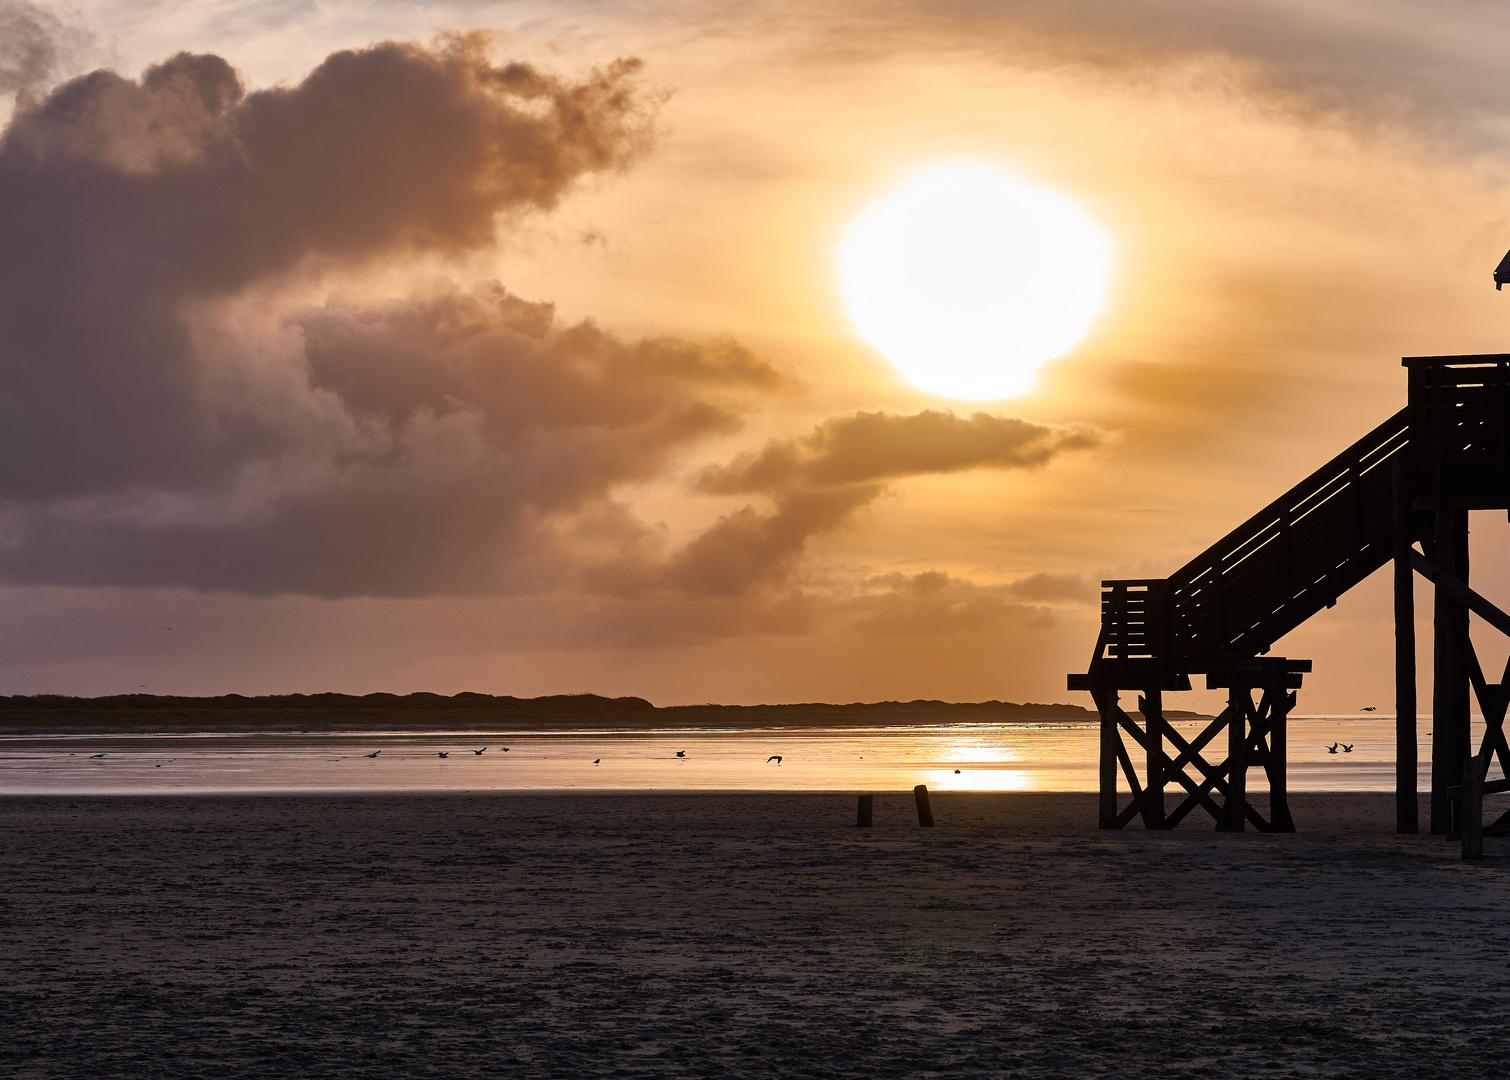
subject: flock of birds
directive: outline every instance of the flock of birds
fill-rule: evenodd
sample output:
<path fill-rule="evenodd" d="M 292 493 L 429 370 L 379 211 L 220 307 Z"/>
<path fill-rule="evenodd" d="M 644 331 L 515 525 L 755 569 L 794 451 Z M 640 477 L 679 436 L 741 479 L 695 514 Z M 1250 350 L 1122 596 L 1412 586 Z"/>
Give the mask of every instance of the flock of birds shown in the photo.
<path fill-rule="evenodd" d="M 772 755 L 767 760 L 767 764 L 773 761 L 779 766 L 783 759 L 782 755 Z M 382 753 L 381 748 L 369 754 L 363 755 L 369 759 L 375 759 Z M 477 757 L 482 755 L 491 747 L 486 746 L 472 751 Z M 437 756 L 443 760 L 449 757 L 449 751 L 438 751 Z M 675 753 L 675 757 L 679 759 L 685 759 L 687 751 L 682 750 Z M 499 747 L 500 752 L 506 753 L 509 751 L 509 747 Z M 601 758 L 593 759 L 593 764 L 598 766 L 601 762 Z M 104 754 L 98 754 L 93 757 L 104 757 Z"/>
<path fill-rule="evenodd" d="M 1355 744 L 1342 744 L 1335 742 L 1326 748 L 1330 754 L 1344 753 L 1352 753 Z M 774 761 L 779 767 L 783 759 L 782 755 L 771 755 L 767 760 L 767 764 Z M 486 746 L 472 751 L 475 756 L 481 756 L 493 747 Z M 363 756 L 369 759 L 375 759 L 382 753 L 381 748 Z M 443 760 L 449 757 L 450 751 L 438 751 L 437 756 Z M 675 758 L 685 759 L 687 751 L 683 750 L 675 752 Z M 1364 712 L 1373 712 L 1377 707 L 1370 706 L 1360 709 Z M 88 755 L 92 758 L 103 758 L 108 756 L 104 753 Z M 497 747 L 500 752 L 507 753 L 510 747 Z M 592 763 L 598 766 L 601 762 L 601 758 L 596 758 Z M 956 774 L 961 770 L 955 769 Z"/>

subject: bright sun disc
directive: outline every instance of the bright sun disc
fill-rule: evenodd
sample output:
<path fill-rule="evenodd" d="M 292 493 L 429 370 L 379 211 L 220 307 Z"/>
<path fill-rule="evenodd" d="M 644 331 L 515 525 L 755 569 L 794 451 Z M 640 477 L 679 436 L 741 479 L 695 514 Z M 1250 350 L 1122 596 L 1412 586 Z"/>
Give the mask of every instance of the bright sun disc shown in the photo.
<path fill-rule="evenodd" d="M 1051 192 L 985 167 L 956 165 L 928 170 L 869 208 L 857 221 L 839 249 L 838 272 L 845 307 L 860 336 L 887 357 L 914 387 L 942 396 L 979 400 L 1017 396 L 1029 390 L 1039 366 L 1071 349 L 1084 335 L 1104 303 L 1110 275 L 1110 244 L 1104 233 L 1071 202 Z"/>

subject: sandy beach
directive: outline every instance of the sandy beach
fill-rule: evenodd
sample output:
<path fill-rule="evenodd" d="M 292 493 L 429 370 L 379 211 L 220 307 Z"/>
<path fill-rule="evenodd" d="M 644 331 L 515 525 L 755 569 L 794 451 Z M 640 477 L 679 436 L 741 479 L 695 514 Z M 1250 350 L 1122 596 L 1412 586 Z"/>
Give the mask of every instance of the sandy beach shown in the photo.
<path fill-rule="evenodd" d="M 1394 836 L 1389 795 L 1296 795 L 1297 836 L 1215 835 L 1202 822 L 1170 834 L 1096 831 L 1093 795 L 935 794 L 936 829 L 917 828 L 909 794 L 878 797 L 875 829 L 855 829 L 853 797 L 836 795 L 160 797 L 16 797 L 0 799 L 0 1016 L 0 1075 L 19 1078 L 81 1077 L 1184 1076 L 1488 1077 L 1506 1075 L 1491 1033 L 1510 1005 L 1510 841 L 1490 840 L 1484 862 L 1465 865 L 1441 838 Z"/>

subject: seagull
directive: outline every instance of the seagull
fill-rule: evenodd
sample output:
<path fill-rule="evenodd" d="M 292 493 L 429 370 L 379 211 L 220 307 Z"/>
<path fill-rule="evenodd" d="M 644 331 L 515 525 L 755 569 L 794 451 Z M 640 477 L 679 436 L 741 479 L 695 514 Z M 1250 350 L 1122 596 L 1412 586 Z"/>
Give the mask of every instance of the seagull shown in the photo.
<path fill-rule="evenodd" d="M 503 752 L 508 752 L 510 748 L 504 747 L 500 747 L 499 749 Z"/>
<path fill-rule="evenodd" d="M 486 746 L 478 750 L 473 751 L 475 755 L 480 756 L 489 748 Z"/>
<path fill-rule="evenodd" d="M 438 752 L 438 757 L 443 758 L 448 758 L 448 752 Z"/>
<path fill-rule="evenodd" d="M 1362 707 L 1360 711 L 1369 712 L 1376 711 L 1376 707 L 1370 706 L 1366 707 Z"/>
<path fill-rule="evenodd" d="M 91 758 L 103 758 L 107 755 L 104 753 L 100 753 L 98 754 L 90 755 Z"/>
<path fill-rule="evenodd" d="M 954 773 L 956 774 L 960 774 L 961 770 L 955 768 Z"/>
<path fill-rule="evenodd" d="M 1327 748 L 1329 753 L 1334 754 L 1338 752 L 1338 744 L 1335 743 Z"/>
<path fill-rule="evenodd" d="M 364 756 L 370 758 L 375 758 L 381 753 L 381 749 L 372 753 Z"/>
<path fill-rule="evenodd" d="M 684 758 L 687 751 L 677 751 L 675 756 L 679 758 Z"/>
<path fill-rule="evenodd" d="M 594 759 L 593 765 L 597 765 L 600 763 L 600 759 Z"/>
<path fill-rule="evenodd" d="M 1352 752 L 1353 748 L 1353 744 L 1343 744 L 1342 749 L 1344 753 L 1348 753 Z"/>
<path fill-rule="evenodd" d="M 767 763 L 771 761 L 775 761 L 779 766 L 783 760 L 781 755 L 774 755 L 768 758 Z"/>

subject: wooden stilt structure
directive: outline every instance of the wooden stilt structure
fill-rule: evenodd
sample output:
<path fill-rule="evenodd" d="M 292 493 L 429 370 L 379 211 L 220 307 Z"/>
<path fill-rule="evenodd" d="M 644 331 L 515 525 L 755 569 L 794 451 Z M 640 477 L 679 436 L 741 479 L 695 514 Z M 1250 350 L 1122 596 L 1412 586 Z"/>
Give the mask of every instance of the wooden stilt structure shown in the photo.
<path fill-rule="evenodd" d="M 1087 672 L 1069 676 L 1069 688 L 1090 691 L 1100 714 L 1100 825 L 1119 829 L 1139 817 L 1146 828 L 1173 828 L 1196 808 L 1209 813 L 1220 831 L 1293 831 L 1286 772 L 1286 724 L 1309 661 L 1267 656 L 1270 645 L 1387 563 L 1393 562 L 1395 595 L 1396 737 L 1396 828 L 1402 833 L 1418 832 L 1415 573 L 1433 583 L 1432 765 L 1429 829 L 1456 836 L 1464 827 L 1462 803 L 1465 764 L 1497 758 L 1510 779 L 1510 751 L 1502 725 L 1510 705 L 1510 664 L 1498 683 L 1486 683 L 1469 635 L 1469 611 L 1509 636 L 1510 617 L 1469 588 L 1468 513 L 1475 509 L 1510 509 L 1510 355 L 1407 358 L 1409 405 L 1167 579 L 1104 581 L 1100 637 Z M 1195 674 L 1229 695 L 1224 711 L 1188 742 L 1165 718 L 1164 693 L 1188 690 Z M 1263 767 L 1270 788 L 1266 818 L 1248 797 L 1248 772 Z M 1476 757 L 1470 727 L 1471 692 L 1487 728 Z M 1139 692 L 1137 715 L 1123 711 L 1121 693 Z M 1510 791 L 1509 778 L 1484 781 L 1482 792 Z M 1510 814 L 1495 825 L 1510 832 Z M 1122 804 L 1118 777 L 1131 798 Z M 1171 789 L 1180 801 L 1171 809 L 1167 800 Z"/>

